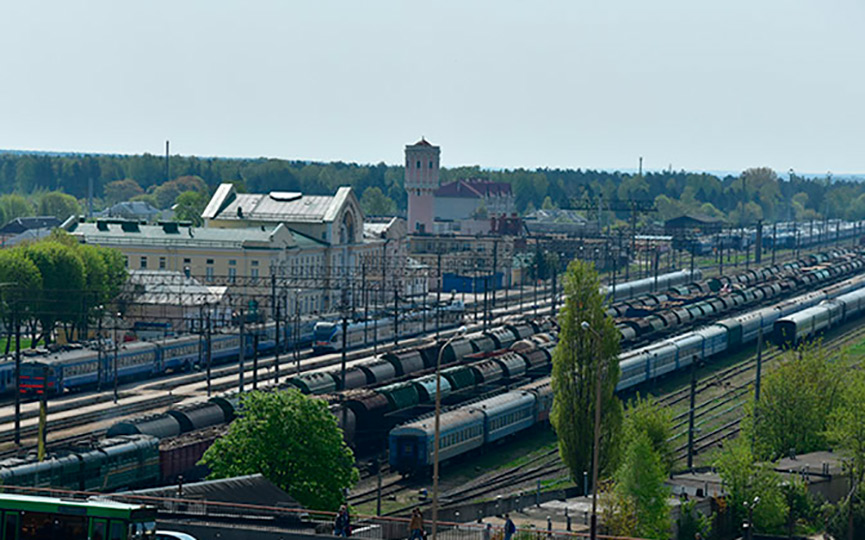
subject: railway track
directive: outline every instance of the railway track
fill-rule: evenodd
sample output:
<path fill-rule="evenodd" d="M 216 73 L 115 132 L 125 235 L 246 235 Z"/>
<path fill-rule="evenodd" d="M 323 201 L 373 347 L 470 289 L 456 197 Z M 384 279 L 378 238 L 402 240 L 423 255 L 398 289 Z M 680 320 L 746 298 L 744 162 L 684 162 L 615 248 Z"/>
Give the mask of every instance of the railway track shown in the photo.
<path fill-rule="evenodd" d="M 713 398 L 695 406 L 695 428 L 706 432 L 694 438 L 693 453 L 697 455 L 717 446 L 724 441 L 737 435 L 741 430 L 741 422 L 744 418 L 743 407 L 752 395 L 750 390 L 755 383 L 756 375 L 756 357 L 752 357 L 725 370 L 720 380 L 729 381 L 741 375 L 737 384 L 729 386 L 727 391 L 736 394 L 719 400 Z M 865 326 L 854 322 L 848 324 L 846 329 L 842 327 L 825 345 L 826 349 L 832 352 L 838 351 L 847 346 L 865 340 Z M 777 348 L 772 348 L 762 359 L 764 373 L 770 372 L 787 353 Z M 677 461 L 687 460 L 688 445 L 685 443 L 675 447 L 674 454 Z M 675 427 L 680 428 L 687 425 L 688 408 L 674 417 L 678 422 Z M 687 436 L 687 427 L 673 436 L 670 440 L 676 440 Z M 711 383 L 703 386 L 704 391 L 712 387 Z M 696 418 L 702 418 L 701 422 L 696 422 Z M 715 378 L 710 375 L 707 379 Z M 686 393 L 690 390 L 684 389 Z"/>

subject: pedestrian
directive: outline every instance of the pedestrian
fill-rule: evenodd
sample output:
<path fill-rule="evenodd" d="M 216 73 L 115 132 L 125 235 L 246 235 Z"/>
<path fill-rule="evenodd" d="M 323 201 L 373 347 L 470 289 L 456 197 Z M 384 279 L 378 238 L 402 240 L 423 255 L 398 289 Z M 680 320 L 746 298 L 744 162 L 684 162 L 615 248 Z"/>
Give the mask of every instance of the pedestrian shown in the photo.
<path fill-rule="evenodd" d="M 335 518 L 334 525 L 334 536 L 345 537 L 350 536 L 350 519 L 346 505 L 342 505 L 339 510 Z"/>
<path fill-rule="evenodd" d="M 424 533 L 423 518 L 420 509 L 417 507 L 413 509 L 409 527 L 410 531 L 410 540 L 423 540 Z"/>
<path fill-rule="evenodd" d="M 510 518 L 509 514 L 505 514 L 505 518 L 506 520 L 504 526 L 504 540 L 511 540 L 512 536 L 516 531 L 516 527 L 514 523 Z"/>

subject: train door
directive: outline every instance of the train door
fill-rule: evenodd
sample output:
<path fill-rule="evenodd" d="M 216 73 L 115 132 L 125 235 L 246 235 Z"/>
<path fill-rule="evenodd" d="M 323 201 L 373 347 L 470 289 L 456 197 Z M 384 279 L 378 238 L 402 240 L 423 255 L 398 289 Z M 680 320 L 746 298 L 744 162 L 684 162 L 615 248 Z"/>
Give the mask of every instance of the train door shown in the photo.
<path fill-rule="evenodd" d="M 92 519 L 91 522 L 91 527 L 90 540 L 106 540 L 107 536 L 107 519 Z"/>
<path fill-rule="evenodd" d="M 18 519 L 19 517 L 17 512 L 12 512 L 8 511 L 3 513 L 3 519 L 2 540 L 18 540 Z"/>

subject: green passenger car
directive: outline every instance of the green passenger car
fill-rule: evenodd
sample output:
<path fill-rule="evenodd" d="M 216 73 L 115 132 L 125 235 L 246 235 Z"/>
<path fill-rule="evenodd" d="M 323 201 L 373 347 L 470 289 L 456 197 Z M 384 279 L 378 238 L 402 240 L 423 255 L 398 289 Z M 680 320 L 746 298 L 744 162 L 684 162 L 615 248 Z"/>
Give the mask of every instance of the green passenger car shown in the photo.
<path fill-rule="evenodd" d="M 156 529 L 156 509 L 151 507 L 99 500 L 70 500 L 39 496 L 0 494 L 0 540 L 153 540 Z"/>

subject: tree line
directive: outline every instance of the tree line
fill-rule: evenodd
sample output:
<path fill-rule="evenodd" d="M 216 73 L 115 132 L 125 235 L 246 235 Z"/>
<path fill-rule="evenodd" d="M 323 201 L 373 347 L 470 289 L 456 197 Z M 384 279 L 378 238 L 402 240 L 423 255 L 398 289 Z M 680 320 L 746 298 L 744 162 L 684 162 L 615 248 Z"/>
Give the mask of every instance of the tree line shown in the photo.
<path fill-rule="evenodd" d="M 194 179 L 196 192 L 209 194 L 222 182 L 234 182 L 241 191 L 260 193 L 274 190 L 295 191 L 316 195 L 332 194 L 339 186 L 350 185 L 356 190 L 367 212 L 374 215 L 391 215 L 407 211 L 407 196 L 403 185 L 404 167 L 384 164 L 328 163 L 265 158 L 247 159 L 206 158 L 191 156 L 171 156 L 167 167 L 163 156 L 152 155 L 27 154 L 3 153 L 0 157 L 0 193 L 26 196 L 55 192 L 67 194 L 83 205 L 91 186 L 97 209 L 125 200 L 146 200 L 162 211 L 177 203 L 177 186 L 162 187 L 181 178 Z M 478 178 L 511 184 L 517 211 L 524 214 L 539 208 L 569 208 L 573 201 L 621 200 L 634 199 L 655 202 L 659 213 L 647 219 L 666 219 L 688 213 L 724 218 L 733 224 L 751 223 L 757 220 L 805 220 L 827 218 L 865 219 L 865 185 L 851 179 L 809 178 L 791 173 L 787 179 L 782 179 L 771 169 L 764 167 L 750 168 L 737 175 L 722 176 L 684 171 L 661 171 L 642 174 L 586 169 L 522 169 L 488 170 L 477 166 L 441 168 L 441 183 L 447 183 L 462 178 Z M 0 204 L 2 222 L 12 220 L 22 212 L 35 213 L 40 208 Z M 604 219 L 627 220 L 626 211 Z"/>
<path fill-rule="evenodd" d="M 52 342 L 56 327 L 61 324 L 68 335 L 86 334 L 87 329 L 104 311 L 106 305 L 118 297 L 127 278 L 126 264 L 119 250 L 80 243 L 68 233 L 55 230 L 48 238 L 8 249 L 0 250 L 0 312 L 7 334 L 5 355 L 9 353 L 13 333 L 20 324 L 24 336 L 29 336 L 32 344 Z"/>

